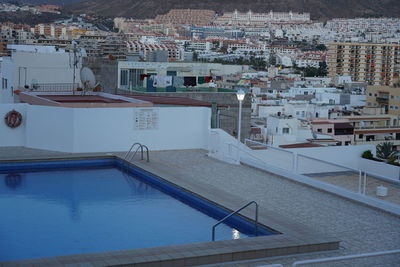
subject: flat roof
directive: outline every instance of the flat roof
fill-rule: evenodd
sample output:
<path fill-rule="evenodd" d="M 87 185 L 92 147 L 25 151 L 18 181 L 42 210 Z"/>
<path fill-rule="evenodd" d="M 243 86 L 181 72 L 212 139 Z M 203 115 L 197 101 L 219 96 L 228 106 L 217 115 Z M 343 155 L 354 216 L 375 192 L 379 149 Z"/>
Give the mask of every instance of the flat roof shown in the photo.
<path fill-rule="evenodd" d="M 20 92 L 19 97 L 21 102 L 28 103 L 33 105 L 56 106 L 62 107 L 83 108 L 96 108 L 119 107 L 149 107 L 153 106 L 153 103 L 143 100 L 116 95 L 100 92 L 88 92 L 85 94 L 76 91 L 74 95 L 73 92 Z"/>
<path fill-rule="evenodd" d="M 119 99 L 112 99 L 101 96 L 95 95 L 96 96 L 88 95 L 40 95 L 40 97 L 54 101 L 60 103 L 127 103 L 129 102 Z"/>

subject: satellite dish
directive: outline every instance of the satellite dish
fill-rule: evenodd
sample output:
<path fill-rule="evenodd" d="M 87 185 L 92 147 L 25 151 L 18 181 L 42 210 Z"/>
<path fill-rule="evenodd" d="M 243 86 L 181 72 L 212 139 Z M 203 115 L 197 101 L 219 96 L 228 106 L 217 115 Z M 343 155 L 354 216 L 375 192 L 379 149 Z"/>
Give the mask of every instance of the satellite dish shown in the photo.
<path fill-rule="evenodd" d="M 94 89 L 92 88 L 96 87 L 96 80 L 93 71 L 89 68 L 85 67 L 81 69 L 80 73 L 80 77 L 84 90 L 84 91 L 88 91 Z"/>

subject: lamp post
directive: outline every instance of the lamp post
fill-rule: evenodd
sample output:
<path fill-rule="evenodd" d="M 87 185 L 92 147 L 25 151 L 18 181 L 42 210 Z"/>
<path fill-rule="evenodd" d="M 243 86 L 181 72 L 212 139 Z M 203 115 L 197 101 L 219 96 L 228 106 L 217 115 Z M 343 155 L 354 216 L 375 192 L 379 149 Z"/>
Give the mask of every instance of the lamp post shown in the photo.
<path fill-rule="evenodd" d="M 245 97 L 245 92 L 241 89 L 240 88 L 237 92 L 237 98 L 239 102 L 239 107 L 238 124 L 238 138 L 237 136 L 238 142 L 240 142 L 241 132 L 241 125 L 242 107 L 242 103 Z"/>
<path fill-rule="evenodd" d="M 241 132 L 241 123 L 242 103 L 245 97 L 245 92 L 241 89 L 239 89 L 236 94 L 239 102 L 239 108 L 238 123 L 238 127 L 237 146 L 237 163 L 240 164 L 240 146 L 241 140 L 240 142 Z"/>

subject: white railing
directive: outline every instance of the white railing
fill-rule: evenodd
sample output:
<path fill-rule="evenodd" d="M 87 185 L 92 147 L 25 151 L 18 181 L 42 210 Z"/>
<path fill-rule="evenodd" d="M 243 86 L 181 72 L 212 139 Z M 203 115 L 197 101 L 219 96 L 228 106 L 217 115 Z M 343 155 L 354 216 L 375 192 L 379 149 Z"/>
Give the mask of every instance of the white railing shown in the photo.
<path fill-rule="evenodd" d="M 209 149 L 209 155 L 232 164 L 238 164 L 242 163 L 304 183 L 320 189 L 376 207 L 396 214 L 400 214 L 400 206 L 396 204 L 378 198 L 367 189 L 370 179 L 381 181 L 383 185 L 392 187 L 390 190 L 395 190 L 400 185 L 400 181 L 390 179 L 354 168 L 300 154 L 280 148 L 271 147 L 263 143 L 255 141 L 245 141 L 245 143 L 251 143 L 265 146 L 266 150 L 252 150 L 244 144 L 240 143 L 230 135 L 219 129 L 211 134 L 215 139 L 215 143 L 211 146 L 216 146 L 216 149 L 212 148 Z M 342 184 L 340 179 L 348 179 L 346 183 Z M 339 180 L 332 179 L 328 176 L 337 177 Z M 390 183 L 386 185 L 382 182 Z"/>
<path fill-rule="evenodd" d="M 373 257 L 382 256 L 400 253 L 400 249 L 396 249 L 398 250 L 394 250 L 375 252 L 367 253 L 351 255 L 325 258 L 307 260 L 297 261 L 292 264 L 292 267 L 296 267 L 301 265 L 310 264 L 320 263 L 333 262 L 347 260 L 352 259 L 356 259 Z"/>

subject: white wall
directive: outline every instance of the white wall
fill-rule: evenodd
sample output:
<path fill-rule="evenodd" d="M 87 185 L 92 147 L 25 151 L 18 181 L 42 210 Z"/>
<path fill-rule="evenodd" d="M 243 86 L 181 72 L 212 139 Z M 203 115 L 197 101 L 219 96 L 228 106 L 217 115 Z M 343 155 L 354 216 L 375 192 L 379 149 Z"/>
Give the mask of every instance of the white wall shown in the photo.
<path fill-rule="evenodd" d="M 400 167 L 398 166 L 388 164 L 384 162 L 379 162 L 362 158 L 360 158 L 359 161 L 359 168 L 364 171 L 369 175 L 373 175 L 382 176 L 386 178 L 388 178 L 399 181 L 400 179 Z"/>
<path fill-rule="evenodd" d="M 27 122 L 26 110 L 27 104 L 0 104 L 0 146 L 25 146 L 25 133 Z M 22 117 L 22 122 L 20 126 L 16 128 L 11 128 L 6 125 L 4 121 L 5 116 L 8 112 L 14 110 L 15 110 L 21 113 Z"/>
<path fill-rule="evenodd" d="M 350 95 L 350 106 L 365 106 L 366 104 L 366 95 Z"/>
<path fill-rule="evenodd" d="M 6 57 L 4 57 L 2 62 L 1 64 L 0 85 L 0 103 L 14 103 L 13 89 L 14 90 L 18 88 L 15 88 L 13 84 L 14 78 L 14 70 L 13 65 L 8 63 Z M 7 87 L 3 88 L 2 79 L 7 79 Z"/>
<path fill-rule="evenodd" d="M 69 108 L 38 106 L 27 106 L 28 118 L 26 132 L 26 147 L 67 152 L 100 152 L 127 151 L 134 142 L 139 142 L 148 146 L 150 150 L 189 149 L 207 148 L 211 114 L 210 108 L 200 107 L 178 107 L 142 108 Z M 155 129 L 140 130 L 135 128 L 136 111 L 154 109 L 158 114 L 158 123 Z"/>
<path fill-rule="evenodd" d="M 29 105 L 27 105 L 27 117 L 26 140 L 26 146 L 33 148 L 50 150 L 68 152 L 73 152 L 73 141 L 74 135 L 73 120 L 74 116 L 73 109 L 69 108 Z"/>
<path fill-rule="evenodd" d="M 148 146 L 150 150 L 187 149 L 206 148 L 207 146 L 211 114 L 209 108 L 193 107 L 165 107 L 161 108 L 150 108 L 158 111 L 159 117 L 159 123 L 157 129 L 143 130 L 139 130 L 135 129 L 135 112 L 141 108 L 114 108 L 74 109 L 74 152 L 85 152 L 90 151 L 94 152 L 109 151 L 126 151 L 136 141 Z"/>

